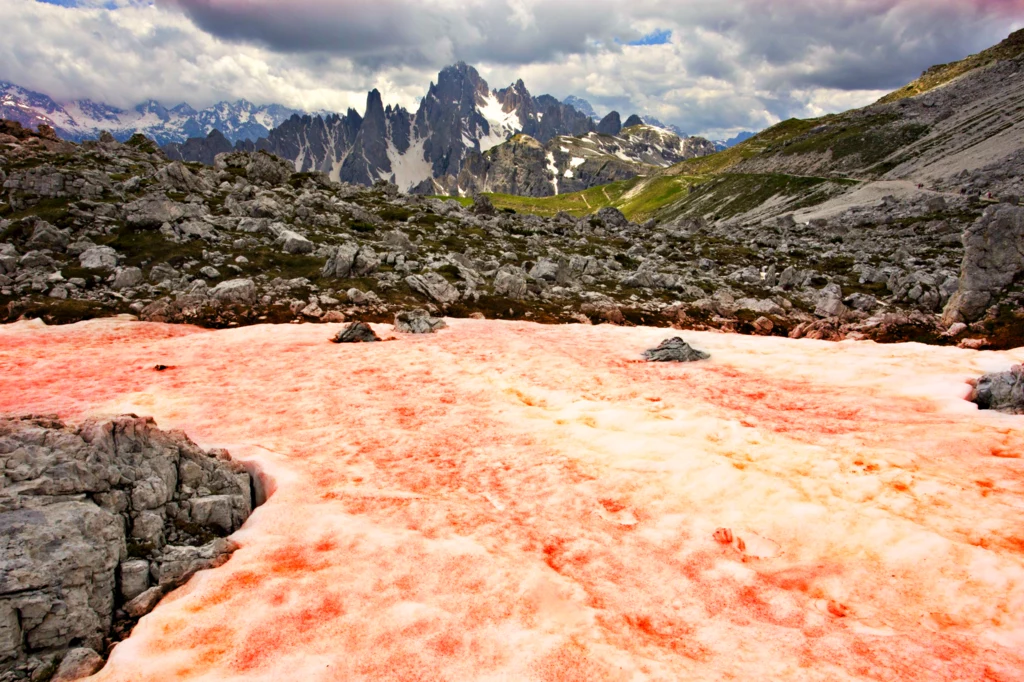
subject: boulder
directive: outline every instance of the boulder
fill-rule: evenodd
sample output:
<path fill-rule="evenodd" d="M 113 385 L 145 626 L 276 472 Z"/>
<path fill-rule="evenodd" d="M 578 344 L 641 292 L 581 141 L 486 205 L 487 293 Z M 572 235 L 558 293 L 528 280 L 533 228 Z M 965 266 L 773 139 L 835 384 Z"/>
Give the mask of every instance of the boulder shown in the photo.
<path fill-rule="evenodd" d="M 606 227 L 613 228 L 620 228 L 628 225 L 629 221 L 620 210 L 613 207 L 604 207 L 597 212 L 596 216 Z"/>
<path fill-rule="evenodd" d="M 495 276 L 494 283 L 494 288 L 495 294 L 512 299 L 524 299 L 528 291 L 528 284 L 524 275 L 521 269 L 513 266 L 503 266 Z"/>
<path fill-rule="evenodd" d="M 288 181 L 295 169 L 294 165 L 265 152 L 260 152 L 251 155 L 249 162 L 246 166 L 246 173 L 249 180 L 255 184 L 266 184 L 272 186 L 282 185 Z"/>
<path fill-rule="evenodd" d="M 335 343 L 351 343 L 378 342 L 380 339 L 369 325 L 358 321 L 353 321 L 335 336 L 331 341 Z"/>
<path fill-rule="evenodd" d="M 234 279 L 219 283 L 210 292 L 212 297 L 224 303 L 231 304 L 252 305 L 256 303 L 257 297 L 257 291 L 254 281 L 250 279 Z"/>
<path fill-rule="evenodd" d="M 970 397 L 970 401 L 978 405 L 980 409 L 1004 412 L 1009 414 L 1024 415 L 1024 365 L 1017 365 L 1005 372 L 989 374 L 982 377 L 978 380 Z"/>
<path fill-rule="evenodd" d="M 292 254 L 305 254 L 312 253 L 315 249 L 314 243 L 304 236 L 292 230 L 284 230 L 280 235 L 277 242 L 281 247 L 284 252 Z"/>
<path fill-rule="evenodd" d="M 118 254 L 113 248 L 106 246 L 99 246 L 88 249 L 79 256 L 80 263 L 83 268 L 95 270 L 112 270 L 117 266 L 118 258 Z"/>
<path fill-rule="evenodd" d="M 429 272 L 423 275 L 413 275 L 406 277 L 405 281 L 411 289 L 443 305 L 453 303 L 459 300 L 461 293 L 441 275 L 435 272 Z"/>
<path fill-rule="evenodd" d="M 348 243 L 337 247 L 332 253 L 322 271 L 322 276 L 344 279 L 366 276 L 376 271 L 380 264 L 380 258 L 371 247 Z"/>
<path fill-rule="evenodd" d="M 417 334 L 428 334 L 447 327 L 443 319 L 431 317 L 428 311 L 421 309 L 416 310 L 401 312 L 395 316 L 395 330 L 399 332 Z"/>
<path fill-rule="evenodd" d="M 103 667 L 104 662 L 102 657 L 95 650 L 88 648 L 77 648 L 69 651 L 64 657 L 51 682 L 73 682 L 93 675 Z"/>
<path fill-rule="evenodd" d="M 692 348 L 682 338 L 674 337 L 663 342 L 656 348 L 645 351 L 643 355 L 648 362 L 691 362 L 703 360 L 710 358 L 708 353 Z"/>
<path fill-rule="evenodd" d="M 483 194 L 475 194 L 473 197 L 473 203 L 469 210 L 474 214 L 480 216 L 492 216 L 496 214 L 497 210 L 493 205 L 489 197 Z"/>
<path fill-rule="evenodd" d="M 138 286 L 144 281 L 143 273 L 140 268 L 134 267 L 120 268 L 115 275 L 115 279 L 111 286 L 116 290 L 121 290 Z"/>
<path fill-rule="evenodd" d="M 186 218 L 200 218 L 206 212 L 201 205 L 183 203 L 172 200 L 161 194 L 152 194 L 129 203 L 125 206 L 126 220 L 129 226 L 141 228 L 157 228 L 166 223 L 173 223 Z"/>
<path fill-rule="evenodd" d="M 60 230 L 51 224 L 40 219 L 36 223 L 31 236 L 26 245 L 30 249 L 47 249 L 62 250 L 70 243 L 70 234 L 65 230 Z"/>
<path fill-rule="evenodd" d="M 947 326 L 957 322 L 970 322 L 980 318 L 1000 293 L 1013 283 L 1024 271 L 1024 207 L 1000 204 L 988 208 L 976 222 L 964 232 L 963 239 L 965 250 L 958 287 L 943 311 L 943 321 Z"/>
<path fill-rule="evenodd" d="M 171 558 L 191 553 L 217 562 L 234 547 L 221 537 L 207 543 L 208 535 L 225 535 L 238 529 L 252 509 L 252 485 L 247 473 L 222 451 L 204 452 L 180 433 L 160 431 L 152 420 L 129 415 L 107 420 L 91 420 L 74 429 L 51 417 L 0 418 L 0 471 L 4 471 L 4 487 L 0 487 L 0 679 L 33 658 L 64 655 L 63 673 L 68 680 L 98 662 L 77 647 L 106 652 L 118 611 L 147 593 L 150 574 L 171 575 L 161 568 Z M 158 524 L 155 534 L 174 544 L 161 550 L 126 534 L 126 527 L 147 526 L 152 519 Z M 212 496 L 216 501 L 230 499 L 231 517 L 205 518 L 190 512 Z M 163 590 L 175 587 L 185 579 L 181 573 L 178 581 L 163 580 Z"/>

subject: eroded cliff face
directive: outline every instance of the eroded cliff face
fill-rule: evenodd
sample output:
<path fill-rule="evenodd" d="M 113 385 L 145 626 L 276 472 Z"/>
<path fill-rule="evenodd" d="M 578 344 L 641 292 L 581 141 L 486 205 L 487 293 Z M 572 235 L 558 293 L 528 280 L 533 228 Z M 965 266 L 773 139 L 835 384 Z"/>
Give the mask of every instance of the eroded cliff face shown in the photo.
<path fill-rule="evenodd" d="M 104 654 L 111 644 L 129 633 L 136 620 L 154 607 L 161 597 L 200 570 L 223 564 L 236 546 L 225 537 L 239 528 L 251 512 L 253 501 L 249 474 L 223 451 L 204 452 L 181 433 L 161 432 L 152 420 L 131 415 L 104 420 L 88 420 L 76 429 L 51 416 L 0 418 L 0 679 L 37 678 L 60 663 L 70 649 L 87 649 Z"/>
<path fill-rule="evenodd" d="M 342 325 L 257 326 L 221 331 L 111 319 L 55 328 L 24 322 L 0 328 L 1 410 L 55 411 L 71 421 L 101 412 L 148 414 L 204 444 L 218 444 L 266 471 L 278 488 L 233 538 L 241 547 L 227 564 L 195 578 L 163 600 L 115 650 L 97 680 L 412 678 L 426 670 L 443 679 L 601 680 L 756 679 L 1022 679 L 1024 642 L 1024 560 L 1020 544 L 1023 440 L 1020 417 L 980 411 L 968 401 L 969 380 L 1022 363 L 1024 353 L 850 342 L 840 343 L 690 332 L 680 334 L 711 358 L 687 365 L 645 363 L 642 352 L 681 332 L 638 327 L 574 326 L 448 319 L 448 328 L 428 336 L 396 335 L 389 325 L 373 325 L 383 343 L 331 344 Z"/>

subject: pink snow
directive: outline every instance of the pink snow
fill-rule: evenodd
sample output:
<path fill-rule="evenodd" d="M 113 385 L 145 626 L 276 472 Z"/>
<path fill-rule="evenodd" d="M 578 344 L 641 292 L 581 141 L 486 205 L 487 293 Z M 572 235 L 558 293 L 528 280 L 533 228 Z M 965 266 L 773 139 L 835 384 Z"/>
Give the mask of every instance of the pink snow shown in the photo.
<path fill-rule="evenodd" d="M 844 344 L 684 332 L 687 342 L 712 354 L 711 361 L 686 365 L 643 363 L 639 353 L 678 333 L 671 330 L 449 320 L 450 329 L 427 337 L 395 335 L 387 325 L 376 326 L 385 343 L 338 346 L 327 342 L 339 325 L 285 325 L 214 331 L 117 319 L 56 328 L 25 322 L 0 328 L 0 412 L 58 413 L 68 419 L 127 412 L 154 416 L 161 428 L 180 428 L 205 447 L 221 446 L 264 472 L 276 490 L 234 537 L 241 547 L 224 567 L 201 573 L 159 605 L 114 652 L 96 681 L 263 680 L 1024 680 L 1024 418 L 981 412 L 965 400 L 968 379 L 1024 361 L 1024 350 L 992 354 L 917 345 Z"/>

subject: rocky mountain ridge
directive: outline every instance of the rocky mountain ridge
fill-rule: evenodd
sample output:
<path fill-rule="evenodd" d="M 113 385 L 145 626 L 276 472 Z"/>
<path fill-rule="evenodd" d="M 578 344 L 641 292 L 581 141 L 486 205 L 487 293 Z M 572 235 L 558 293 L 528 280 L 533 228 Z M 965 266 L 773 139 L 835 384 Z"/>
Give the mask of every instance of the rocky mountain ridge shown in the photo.
<path fill-rule="evenodd" d="M 216 129 L 233 143 L 237 141 L 253 141 L 267 136 L 269 132 L 298 112 L 278 104 L 256 105 L 243 99 L 233 102 L 222 102 L 198 111 L 185 103 L 169 108 L 151 100 L 126 110 L 89 100 L 78 100 L 60 103 L 45 95 L 0 80 L 0 118 L 19 122 L 26 127 L 37 129 L 40 124 L 53 128 L 64 140 L 77 141 L 98 138 L 101 132 L 108 131 L 122 142 L 138 132 L 162 144 L 183 143 L 192 138 L 204 136 Z"/>
<path fill-rule="evenodd" d="M 163 146 L 171 159 L 212 164 L 216 154 L 232 151 L 266 151 L 294 163 L 297 172 L 326 172 L 330 179 L 369 186 L 377 180 L 387 180 L 412 193 L 466 196 L 480 189 L 533 196 L 557 195 L 560 186 L 572 191 L 634 176 L 715 150 L 715 146 L 700 138 L 680 138 L 670 131 L 645 125 L 636 114 L 623 123 L 618 112 L 612 112 L 599 121 L 572 106 L 573 99 L 562 103 L 547 95 L 532 97 L 521 79 L 503 90 L 492 90 L 473 68 L 463 63 L 442 70 L 414 115 L 402 108 L 384 107 L 378 90 L 369 93 L 364 115 L 352 110 L 341 116 L 294 116 L 260 141 L 235 143 L 215 130 L 206 137 Z M 498 149 L 510 139 L 533 139 L 547 148 L 538 161 L 532 144 L 516 144 L 507 149 Z M 590 162 L 577 172 L 572 160 L 595 156 L 588 148 L 599 148 L 605 163 Z M 584 148 L 580 154 L 560 151 L 568 146 Z"/>
<path fill-rule="evenodd" d="M 559 136 L 544 144 L 526 135 L 517 135 L 509 141 L 482 154 L 470 153 L 454 183 L 443 187 L 443 194 L 470 195 L 481 192 L 536 197 L 556 196 L 643 175 L 685 160 L 716 153 L 716 145 L 702 138 L 693 137 L 682 139 L 670 131 L 631 121 L 632 125 L 614 134 L 589 133 L 581 137 Z"/>

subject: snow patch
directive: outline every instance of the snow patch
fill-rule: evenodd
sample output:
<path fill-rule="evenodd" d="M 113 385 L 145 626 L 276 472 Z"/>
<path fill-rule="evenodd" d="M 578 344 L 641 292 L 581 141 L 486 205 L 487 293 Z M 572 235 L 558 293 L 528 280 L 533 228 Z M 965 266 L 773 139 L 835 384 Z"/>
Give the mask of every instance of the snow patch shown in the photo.
<path fill-rule="evenodd" d="M 480 114 L 488 122 L 489 133 L 479 138 L 480 148 L 482 152 L 501 144 L 522 130 L 522 126 L 516 112 L 504 112 L 501 104 L 492 93 L 482 99 L 485 99 L 483 105 L 477 107 Z"/>
<path fill-rule="evenodd" d="M 559 175 L 559 171 L 555 161 L 555 158 L 553 152 L 548 152 L 546 156 L 548 163 L 547 169 L 552 175 L 552 183 L 555 195 L 559 195 L 558 179 Z"/>
<path fill-rule="evenodd" d="M 389 139 L 387 152 L 395 178 L 394 183 L 403 191 L 407 191 L 433 175 L 432 164 L 425 158 L 425 139 L 415 141 L 404 154 L 398 152 Z"/>

